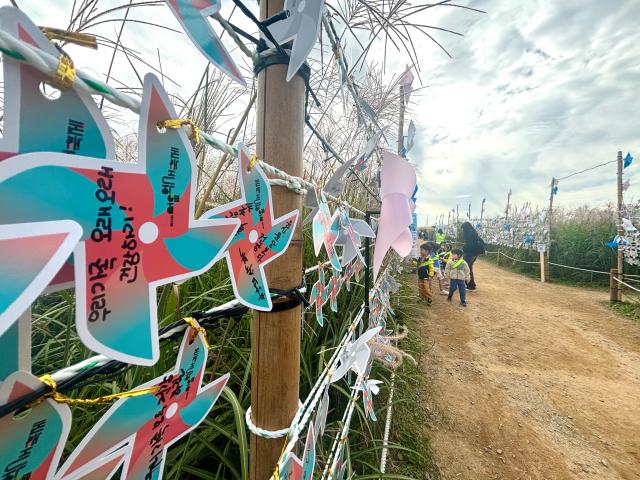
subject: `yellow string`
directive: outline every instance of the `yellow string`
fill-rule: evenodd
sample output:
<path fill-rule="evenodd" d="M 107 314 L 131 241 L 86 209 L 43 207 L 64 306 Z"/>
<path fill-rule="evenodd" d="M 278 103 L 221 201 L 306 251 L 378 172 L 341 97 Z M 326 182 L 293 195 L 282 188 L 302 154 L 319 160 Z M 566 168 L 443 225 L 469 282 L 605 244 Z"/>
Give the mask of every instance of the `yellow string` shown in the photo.
<path fill-rule="evenodd" d="M 61 54 L 56 71 L 56 72 L 51 80 L 51 84 L 62 91 L 67 90 L 72 87 L 73 84 L 76 77 L 76 70 L 72 60 L 67 54 Z"/>
<path fill-rule="evenodd" d="M 117 399 L 135 397 L 155 392 L 159 389 L 157 386 L 136 390 L 132 390 L 98 397 L 91 399 L 73 399 L 57 391 L 57 384 L 51 375 L 46 374 L 38 378 L 40 380 L 51 388 L 52 392 L 46 394 L 45 397 L 49 397 L 56 401 L 56 402 L 70 404 L 91 404 L 106 403 Z"/>
<path fill-rule="evenodd" d="M 207 332 L 205 328 L 198 324 L 198 323 L 194 318 L 190 317 L 185 317 L 184 320 L 191 328 L 202 333 L 203 338 L 203 342 L 207 350 L 210 348 L 209 345 Z"/>
<path fill-rule="evenodd" d="M 191 137 L 197 145 L 200 141 L 200 131 L 192 119 L 182 119 L 178 118 L 176 119 L 170 119 L 159 121 L 157 124 L 158 128 L 165 128 L 176 129 L 186 125 L 190 126 L 192 133 Z"/>
<path fill-rule="evenodd" d="M 251 171 L 255 165 L 258 161 L 257 155 L 254 152 L 251 157 L 249 163 L 248 171 Z"/>

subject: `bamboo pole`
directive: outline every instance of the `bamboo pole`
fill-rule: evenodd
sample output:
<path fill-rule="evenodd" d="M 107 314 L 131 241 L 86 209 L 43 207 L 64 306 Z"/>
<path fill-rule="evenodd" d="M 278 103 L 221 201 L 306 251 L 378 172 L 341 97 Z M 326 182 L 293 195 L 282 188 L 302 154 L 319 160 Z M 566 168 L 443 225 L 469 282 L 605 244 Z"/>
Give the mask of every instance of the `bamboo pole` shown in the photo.
<path fill-rule="evenodd" d="M 254 312 L 252 327 L 252 359 L 251 392 L 252 420 L 258 427 L 269 430 L 285 429 L 293 418 L 298 407 L 299 394 L 301 325 L 301 306 L 279 312 Z M 295 76 L 290 82 L 286 82 L 287 65 L 271 65 L 257 75 L 257 156 L 292 175 L 303 177 L 304 112 L 305 86 L 301 76 Z M 266 273 L 270 288 L 287 290 L 299 285 L 301 281 L 303 246 L 301 224 L 299 220 L 290 245 L 286 252 L 267 266 Z M 266 439 L 251 435 L 250 478 L 254 480 L 268 479 L 273 473 L 285 439 Z M 273 186 L 273 208 L 275 217 L 296 209 L 302 210 L 302 196 L 279 186 Z M 260 4 L 260 20 L 266 19 L 284 9 L 284 0 L 263 0 Z"/>
<path fill-rule="evenodd" d="M 617 158 L 617 202 L 618 220 L 617 233 L 621 238 L 624 234 L 622 223 L 623 191 L 623 162 L 622 151 L 618 151 Z M 622 242 L 618 242 L 617 254 L 617 276 L 622 280 L 624 279 Z M 617 286 L 616 295 L 616 301 L 619 302 L 622 300 L 622 290 L 621 285 L 616 282 Z"/>

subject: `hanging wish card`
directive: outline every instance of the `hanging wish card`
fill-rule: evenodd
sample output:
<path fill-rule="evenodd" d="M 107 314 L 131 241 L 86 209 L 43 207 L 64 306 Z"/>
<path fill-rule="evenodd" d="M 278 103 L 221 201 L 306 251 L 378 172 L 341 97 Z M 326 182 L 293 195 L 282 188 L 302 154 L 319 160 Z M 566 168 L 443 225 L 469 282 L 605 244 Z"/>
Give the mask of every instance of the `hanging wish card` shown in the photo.
<path fill-rule="evenodd" d="M 303 458 L 302 475 L 302 480 L 312 480 L 315 465 L 316 455 L 316 437 L 313 424 L 311 422 L 308 428 Z"/>
<path fill-rule="evenodd" d="M 310 305 L 315 305 L 316 319 L 319 325 L 323 327 L 324 321 L 322 310 L 323 307 L 329 299 L 329 291 L 325 283 L 324 269 L 321 265 L 318 272 L 319 277 L 316 283 L 313 285 L 309 301 Z"/>
<path fill-rule="evenodd" d="M 290 82 L 311 52 L 319 36 L 322 13 L 324 9 L 324 0 L 285 0 L 284 8 L 288 13 L 288 17 L 274 23 L 268 27 L 276 42 L 280 45 L 293 40 L 286 80 Z"/>
<path fill-rule="evenodd" d="M 170 9 L 189 37 L 191 41 L 210 62 L 232 79 L 242 85 L 247 86 L 244 78 L 220 39 L 206 18 L 220 11 L 221 0 L 165 0 Z"/>
<path fill-rule="evenodd" d="M 32 238 L 32 223 L 74 221 L 82 230 L 82 237 L 73 250 L 76 294 L 76 324 L 80 338 L 88 348 L 123 362 L 142 365 L 153 365 L 159 356 L 155 288 L 160 285 L 189 278 L 208 270 L 222 255 L 239 225 L 236 219 L 193 220 L 195 190 L 193 185 L 195 166 L 193 151 L 185 133 L 179 129 L 158 130 L 157 124 L 163 120 L 175 118 L 176 114 L 158 79 L 152 75 L 146 75 L 140 117 L 138 163 L 126 163 L 60 153 L 32 153 L 15 156 L 0 163 L 0 197 L 13 208 L 0 210 L 0 225 L 24 223 L 24 238 Z M 0 264 L 5 265 L 17 261 L 2 252 Z M 17 272 L 22 264 L 12 268 Z"/>
<path fill-rule="evenodd" d="M 229 246 L 226 257 L 234 292 L 239 301 L 250 308 L 263 311 L 271 310 L 272 304 L 264 269 L 266 265 L 284 253 L 288 247 L 295 231 L 300 211 L 294 210 L 274 220 L 273 214 L 272 195 L 269 181 L 259 164 L 251 165 L 251 156 L 243 144 L 238 144 L 241 199 L 203 213 L 203 218 L 227 219 L 239 219 L 240 227 Z"/>
<path fill-rule="evenodd" d="M 52 479 L 62 453 L 72 422 L 71 411 L 67 405 L 58 403 L 51 399 L 45 399 L 18 413 L 10 413 L 0 418 L 0 474 L 3 479 L 22 479 L 39 480 Z M 7 378 L 0 389 L 0 406 L 41 388 L 44 384 L 36 377 L 26 371 L 17 371 Z"/>
<path fill-rule="evenodd" d="M 382 381 L 378 380 L 373 380 L 365 379 L 359 389 L 362 391 L 363 407 L 366 416 L 370 418 L 373 421 L 378 421 L 374 411 L 373 406 L 373 396 L 378 394 L 380 390 L 379 385 L 383 383 Z"/>
<path fill-rule="evenodd" d="M 167 450 L 195 428 L 204 420 L 218 399 L 229 378 L 228 373 L 209 384 L 202 386 L 207 357 L 207 344 L 201 332 L 191 327 L 186 330 L 180 347 L 175 369 L 139 387 L 143 389 L 156 388 L 153 392 L 118 400 L 103 416 L 72 453 L 58 473 L 59 478 L 83 478 L 98 469 L 107 471 L 116 469 L 118 465 L 123 465 L 122 480 L 158 480 L 162 479 Z"/>

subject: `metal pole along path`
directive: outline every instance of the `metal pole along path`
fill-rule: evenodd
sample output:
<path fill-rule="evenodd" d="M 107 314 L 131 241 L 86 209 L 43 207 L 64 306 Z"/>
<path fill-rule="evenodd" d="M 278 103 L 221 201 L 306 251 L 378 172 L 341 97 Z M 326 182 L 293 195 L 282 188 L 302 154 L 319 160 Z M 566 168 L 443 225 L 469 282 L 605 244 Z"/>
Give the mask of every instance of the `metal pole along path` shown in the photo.
<path fill-rule="evenodd" d="M 299 396 L 301 326 L 301 306 L 278 312 L 254 312 L 252 327 L 251 403 L 253 424 L 265 430 L 279 430 L 289 426 L 298 408 Z M 267 67 L 257 75 L 257 156 L 291 175 L 303 177 L 304 110 L 305 88 L 303 79 L 298 75 L 286 82 L 287 65 L 276 64 Z M 288 290 L 300 284 L 303 264 L 302 221 L 299 220 L 291 242 L 286 252 L 267 266 L 266 273 L 269 287 Z M 252 435 L 250 445 L 250 479 L 255 480 L 265 480 L 271 477 L 283 446 L 284 438 L 268 439 Z M 276 218 L 284 213 L 297 209 L 302 213 L 302 196 L 282 186 L 273 186 L 273 213 Z M 260 19 L 264 20 L 284 9 L 284 0 L 261 0 L 260 5 Z"/>

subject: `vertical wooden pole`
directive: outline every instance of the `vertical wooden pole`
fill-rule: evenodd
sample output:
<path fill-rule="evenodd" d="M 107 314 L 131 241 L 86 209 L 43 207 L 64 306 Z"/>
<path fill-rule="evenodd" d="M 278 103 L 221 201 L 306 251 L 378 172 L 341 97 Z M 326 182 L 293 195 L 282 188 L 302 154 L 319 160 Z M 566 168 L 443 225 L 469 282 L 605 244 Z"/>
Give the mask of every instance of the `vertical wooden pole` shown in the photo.
<path fill-rule="evenodd" d="M 546 252 L 541 252 L 539 253 L 540 259 L 540 278 L 542 283 L 545 283 L 547 280 L 547 268 L 548 266 L 546 260 Z"/>
<path fill-rule="evenodd" d="M 486 198 L 483 198 L 481 206 L 480 223 L 482 226 L 483 217 L 484 213 L 484 209 L 486 200 Z"/>
<path fill-rule="evenodd" d="M 468 206 L 468 219 L 471 220 L 471 203 L 469 203 Z"/>
<path fill-rule="evenodd" d="M 254 312 L 252 327 L 252 359 L 251 392 L 252 420 L 259 427 L 269 430 L 285 429 L 293 418 L 298 407 L 300 370 L 301 306 L 280 312 Z M 272 65 L 260 72 L 257 79 L 257 156 L 292 175 L 303 176 L 304 105 L 305 87 L 302 78 L 297 75 L 289 82 L 285 80 L 288 65 Z M 266 267 L 266 274 L 270 288 L 287 290 L 299 285 L 301 280 L 303 247 L 301 225 L 299 220 L 288 250 Z M 265 439 L 251 435 L 250 478 L 254 480 L 269 479 L 273 472 L 285 439 Z M 302 214 L 302 197 L 282 187 L 273 186 L 273 212 L 276 217 L 297 208 Z M 284 9 L 284 0 L 261 0 L 260 5 L 260 19 L 263 20 Z"/>
<path fill-rule="evenodd" d="M 397 152 L 401 156 L 404 145 L 404 124 L 405 110 L 404 89 L 401 84 L 399 88 L 400 98 L 400 105 L 398 127 L 398 133 Z"/>
<path fill-rule="evenodd" d="M 618 277 L 618 270 L 615 268 L 610 268 L 610 302 L 618 302 L 621 295 L 621 285 L 616 280 Z"/>
<path fill-rule="evenodd" d="M 508 223 L 508 220 L 510 208 L 510 201 L 512 194 L 512 190 L 510 189 L 508 193 L 506 209 L 505 210 L 505 223 Z"/>
<path fill-rule="evenodd" d="M 618 221 L 617 232 L 619 236 L 624 236 L 624 230 L 622 224 L 623 192 L 623 162 L 622 151 L 618 151 L 617 158 L 617 201 Z M 618 242 L 617 254 L 617 274 L 619 279 L 624 281 L 623 262 L 623 257 L 622 242 Z M 620 302 L 622 299 L 622 290 L 621 285 L 616 281 L 617 287 L 616 293 L 617 291 L 616 301 Z"/>

